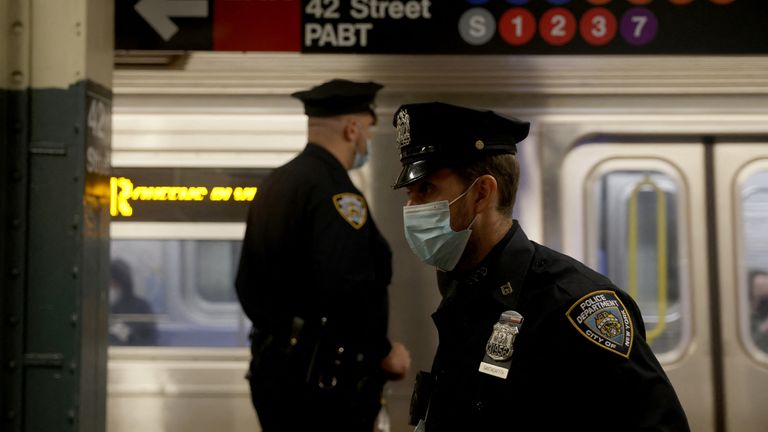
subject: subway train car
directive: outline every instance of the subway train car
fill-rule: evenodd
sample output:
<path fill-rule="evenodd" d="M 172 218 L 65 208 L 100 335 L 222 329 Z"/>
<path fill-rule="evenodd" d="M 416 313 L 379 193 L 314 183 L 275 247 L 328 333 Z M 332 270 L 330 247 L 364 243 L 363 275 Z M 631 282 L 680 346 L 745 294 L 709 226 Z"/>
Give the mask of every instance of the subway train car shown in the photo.
<path fill-rule="evenodd" d="M 292 158 L 305 144 L 306 121 L 301 104 L 287 95 L 331 78 L 378 81 L 385 85 L 377 102 L 378 123 L 368 165 L 350 174 L 369 199 L 373 216 L 394 251 L 394 278 L 390 290 L 392 339 L 404 341 L 413 355 L 413 369 L 405 380 L 388 384 L 379 430 L 407 431 L 407 413 L 415 371 L 428 369 L 438 340 L 430 316 L 439 302 L 434 269 L 420 263 L 404 242 L 402 220 L 403 192 L 390 189 L 400 166 L 391 117 L 401 103 L 437 100 L 492 110 L 532 122 L 531 134 L 520 146 L 522 180 L 514 214 L 532 240 L 569 254 L 611 278 L 637 300 L 645 320 L 648 340 L 678 392 L 694 431 L 764 431 L 768 425 L 768 323 L 768 288 L 760 288 L 751 275 L 768 267 L 768 58 L 741 56 L 618 56 L 350 55 L 278 53 L 205 53 L 153 55 L 122 54 L 115 75 L 111 243 L 112 259 L 121 269 L 139 308 L 112 309 L 108 374 L 108 431 L 259 431 L 244 377 L 248 362 L 248 323 L 237 302 L 233 286 L 248 203 L 269 171 Z M 609 398 L 632 390 L 606 387 Z"/>

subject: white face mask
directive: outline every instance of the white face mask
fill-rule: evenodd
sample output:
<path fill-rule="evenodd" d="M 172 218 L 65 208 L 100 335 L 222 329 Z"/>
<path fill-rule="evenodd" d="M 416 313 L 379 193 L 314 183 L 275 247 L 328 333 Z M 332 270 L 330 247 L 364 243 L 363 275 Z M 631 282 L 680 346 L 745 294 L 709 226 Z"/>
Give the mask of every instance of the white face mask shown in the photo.
<path fill-rule="evenodd" d="M 471 234 L 471 227 L 475 221 L 476 215 L 466 229 L 457 232 L 452 230 L 450 223 L 450 205 L 466 195 L 475 183 L 477 179 L 462 194 L 450 202 L 444 200 L 420 205 L 404 206 L 403 211 L 405 237 L 412 251 L 424 262 L 444 271 L 450 271 L 456 266 L 467 244 Z"/>

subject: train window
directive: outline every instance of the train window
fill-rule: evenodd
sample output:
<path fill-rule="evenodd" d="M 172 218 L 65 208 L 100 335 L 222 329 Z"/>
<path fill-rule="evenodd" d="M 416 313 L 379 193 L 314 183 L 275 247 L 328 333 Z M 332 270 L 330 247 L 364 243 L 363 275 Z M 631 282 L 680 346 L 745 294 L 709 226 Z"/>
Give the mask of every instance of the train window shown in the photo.
<path fill-rule="evenodd" d="M 764 358 L 768 351 L 768 169 L 764 169 L 749 176 L 741 185 L 741 216 L 745 282 L 745 287 L 742 291 L 743 301 L 746 306 L 747 313 L 742 314 L 746 323 L 741 327 L 745 330 L 744 339 L 750 343 L 745 344 L 752 350 L 762 353 Z"/>
<path fill-rule="evenodd" d="M 234 241 L 198 241 L 198 242 L 185 242 L 185 256 L 189 261 L 186 266 L 193 269 L 194 276 L 193 282 L 189 284 L 191 294 L 198 298 L 201 303 L 235 303 L 237 299 L 233 286 L 233 282 L 239 259 L 241 243 Z"/>
<path fill-rule="evenodd" d="M 243 346 L 247 344 L 247 333 L 250 325 L 240 309 L 234 289 L 234 282 L 241 245 L 240 240 L 170 238 L 172 239 L 113 239 L 111 243 L 112 267 L 111 296 L 111 311 L 109 329 L 111 345 L 122 345 L 210 347 Z"/>
<path fill-rule="evenodd" d="M 150 167 L 119 167 L 113 169 L 110 181 L 110 225 L 113 272 L 109 335 L 111 345 L 182 347 L 246 347 L 250 324 L 244 315 L 237 299 L 234 285 L 248 208 L 269 169 L 249 167 L 167 167 L 152 165 L 158 162 L 153 160 Z"/>
<path fill-rule="evenodd" d="M 673 169 L 655 161 L 653 166 L 628 169 L 620 165 L 604 166 L 590 176 L 587 197 L 590 211 L 595 212 L 590 219 L 595 222 L 592 226 L 593 232 L 589 237 L 593 242 L 593 266 L 611 279 L 634 298 L 640 308 L 646 327 L 646 337 L 654 352 L 662 359 L 669 361 L 682 355 L 689 338 L 691 324 L 684 296 L 687 292 L 687 259 L 684 246 L 685 225 L 684 184 L 675 174 Z"/>

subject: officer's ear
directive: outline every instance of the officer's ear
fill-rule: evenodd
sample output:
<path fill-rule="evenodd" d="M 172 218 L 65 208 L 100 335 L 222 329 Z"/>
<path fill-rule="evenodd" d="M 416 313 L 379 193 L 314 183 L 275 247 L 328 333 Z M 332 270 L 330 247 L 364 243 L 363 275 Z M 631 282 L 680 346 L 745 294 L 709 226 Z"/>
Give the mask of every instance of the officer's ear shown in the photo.
<path fill-rule="evenodd" d="M 356 133 L 357 126 L 351 118 L 346 118 L 342 130 L 342 134 L 345 141 L 353 141 Z"/>
<path fill-rule="evenodd" d="M 474 187 L 476 190 L 474 203 L 476 213 L 481 213 L 490 209 L 494 209 L 498 200 L 497 196 L 498 184 L 495 178 L 489 174 L 485 174 L 478 178 Z"/>
<path fill-rule="evenodd" d="M 355 141 L 359 136 L 362 132 L 362 124 L 361 120 L 354 115 L 347 115 L 344 119 L 344 126 L 342 130 L 343 136 L 346 141 Z"/>

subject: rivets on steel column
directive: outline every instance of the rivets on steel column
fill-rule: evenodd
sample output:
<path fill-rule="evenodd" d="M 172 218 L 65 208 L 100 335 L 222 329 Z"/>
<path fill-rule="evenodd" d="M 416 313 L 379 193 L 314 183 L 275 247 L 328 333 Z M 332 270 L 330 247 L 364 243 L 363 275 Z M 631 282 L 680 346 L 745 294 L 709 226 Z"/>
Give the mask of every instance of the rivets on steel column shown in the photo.
<path fill-rule="evenodd" d="M 75 266 L 73 266 L 72 269 L 72 276 L 73 278 L 77 278 L 79 274 L 79 267 Z"/>
<path fill-rule="evenodd" d="M 16 369 L 16 365 L 15 361 L 12 360 L 8 362 L 7 367 L 10 370 L 14 370 Z"/>
<path fill-rule="evenodd" d="M 10 273 L 11 277 L 15 278 L 19 276 L 20 275 L 20 271 L 18 267 L 12 267 L 10 271 Z"/>
<path fill-rule="evenodd" d="M 79 319 L 78 314 L 74 313 L 70 316 L 70 324 L 72 327 L 76 327 Z"/>
<path fill-rule="evenodd" d="M 68 420 L 70 423 L 74 423 L 75 419 L 75 412 L 73 409 L 69 409 L 67 415 Z"/>
<path fill-rule="evenodd" d="M 18 324 L 19 320 L 15 315 L 11 315 L 8 319 L 7 321 L 9 326 L 11 327 L 15 327 Z"/>

